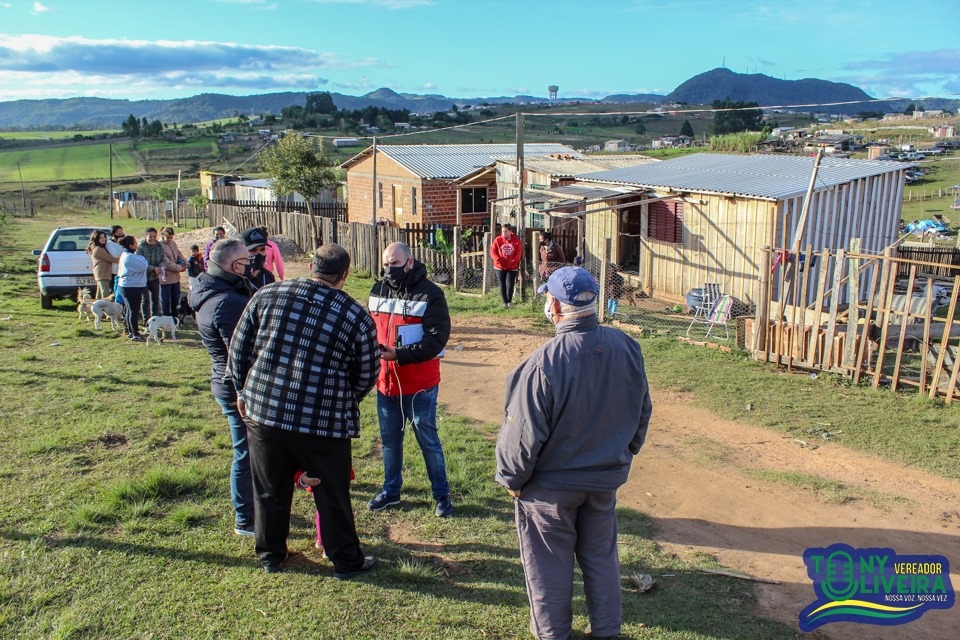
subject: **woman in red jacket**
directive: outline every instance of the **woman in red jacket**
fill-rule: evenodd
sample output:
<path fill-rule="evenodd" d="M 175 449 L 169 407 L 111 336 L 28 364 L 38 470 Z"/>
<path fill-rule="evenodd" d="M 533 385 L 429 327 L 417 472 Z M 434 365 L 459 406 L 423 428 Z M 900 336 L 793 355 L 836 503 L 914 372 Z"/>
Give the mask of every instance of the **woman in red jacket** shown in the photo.
<path fill-rule="evenodd" d="M 515 234 L 513 225 L 503 224 L 501 234 L 491 243 L 490 252 L 499 281 L 502 300 L 505 308 L 510 308 L 523 250 L 522 240 Z"/>

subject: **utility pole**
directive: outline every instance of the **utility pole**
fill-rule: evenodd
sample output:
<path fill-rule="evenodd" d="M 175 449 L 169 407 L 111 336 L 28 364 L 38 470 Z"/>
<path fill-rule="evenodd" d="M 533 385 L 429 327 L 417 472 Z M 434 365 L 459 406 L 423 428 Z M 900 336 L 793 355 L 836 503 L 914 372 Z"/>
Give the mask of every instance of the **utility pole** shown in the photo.
<path fill-rule="evenodd" d="M 518 188 L 518 204 L 517 233 L 522 244 L 525 242 L 525 214 L 524 191 L 524 155 L 523 132 L 524 123 L 522 114 L 519 110 L 516 115 L 517 172 Z M 519 286 L 521 303 L 526 301 L 526 290 L 525 281 L 526 269 L 525 250 L 521 252 Z"/>
<path fill-rule="evenodd" d="M 108 144 L 109 164 L 109 183 L 108 202 L 110 218 L 113 218 L 114 201 L 113 192 L 112 156 L 113 158 L 112 147 L 112 143 Z"/>
<path fill-rule="evenodd" d="M 182 170 L 178 170 L 178 178 L 177 185 L 175 193 L 174 214 L 174 221 L 177 226 L 180 224 L 179 211 L 180 194 L 181 184 Z"/>
<path fill-rule="evenodd" d="M 379 262 L 377 216 L 377 198 L 378 194 L 377 181 L 377 137 L 373 136 L 372 157 L 372 220 L 371 218 L 373 243 L 372 250 L 372 258 L 373 262 L 370 266 L 371 273 L 375 278 L 378 273 L 377 266 Z"/>
<path fill-rule="evenodd" d="M 22 205 L 25 215 L 26 213 L 25 193 L 22 176 L 22 172 L 20 167 L 20 163 L 18 161 L 17 165 L 19 177 L 20 186 L 22 202 Z"/>

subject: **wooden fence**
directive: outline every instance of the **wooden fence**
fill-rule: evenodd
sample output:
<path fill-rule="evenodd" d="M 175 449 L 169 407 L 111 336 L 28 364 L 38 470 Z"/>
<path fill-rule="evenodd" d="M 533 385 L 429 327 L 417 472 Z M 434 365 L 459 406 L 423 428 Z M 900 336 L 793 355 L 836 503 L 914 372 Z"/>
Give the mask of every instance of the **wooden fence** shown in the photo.
<path fill-rule="evenodd" d="M 210 202 L 207 208 L 209 226 L 222 226 L 228 223 L 239 231 L 255 226 L 267 226 L 271 234 L 282 235 L 291 239 L 306 252 L 310 252 L 315 244 L 305 203 L 288 203 L 224 200 Z M 340 221 L 346 221 L 346 205 L 340 202 L 331 203 L 315 202 L 312 206 L 318 232 L 322 243 L 321 221 L 325 219 Z"/>
<path fill-rule="evenodd" d="M 926 271 L 940 277 L 951 277 L 951 267 L 960 266 L 960 249 L 949 247 L 929 247 L 907 246 L 900 245 L 897 249 L 897 257 L 910 261 L 917 261 L 939 265 L 930 267 Z M 909 276 L 909 262 L 904 262 L 900 264 L 897 276 L 902 278 Z"/>
<path fill-rule="evenodd" d="M 882 255 L 860 254 L 858 239 L 854 239 L 849 250 L 813 252 L 811 248 L 784 260 L 782 250 L 767 250 L 761 272 L 761 298 L 755 318 L 747 321 L 746 333 L 753 336 L 754 357 L 792 368 L 839 373 L 858 383 L 868 379 L 874 388 L 886 385 L 895 390 L 908 385 L 933 398 L 943 396 L 949 404 L 958 393 L 960 322 L 955 318 L 960 287 L 960 266 L 896 256 L 892 247 Z"/>

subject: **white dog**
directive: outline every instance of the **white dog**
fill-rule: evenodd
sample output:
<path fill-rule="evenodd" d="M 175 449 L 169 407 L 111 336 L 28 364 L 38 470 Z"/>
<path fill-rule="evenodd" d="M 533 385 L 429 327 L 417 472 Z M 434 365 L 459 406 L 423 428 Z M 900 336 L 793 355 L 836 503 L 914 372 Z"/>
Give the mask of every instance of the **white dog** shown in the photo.
<path fill-rule="evenodd" d="M 158 336 L 158 332 L 163 334 L 164 339 L 168 333 L 174 342 L 176 341 L 176 321 L 174 317 L 170 316 L 152 316 L 147 321 L 146 326 L 148 334 L 146 344 L 152 339 L 158 344 L 163 340 Z"/>
<path fill-rule="evenodd" d="M 106 318 L 110 319 L 112 328 L 115 330 L 123 328 L 124 322 L 124 314 L 125 310 L 124 305 L 105 299 L 94 301 L 91 307 L 94 318 L 95 327 L 98 331 L 103 329 L 101 321 Z"/>
<path fill-rule="evenodd" d="M 92 308 L 91 307 L 93 302 L 94 302 L 88 290 L 82 287 L 78 289 L 78 303 L 77 307 L 78 315 L 78 319 L 85 319 L 89 320 L 93 318 Z"/>

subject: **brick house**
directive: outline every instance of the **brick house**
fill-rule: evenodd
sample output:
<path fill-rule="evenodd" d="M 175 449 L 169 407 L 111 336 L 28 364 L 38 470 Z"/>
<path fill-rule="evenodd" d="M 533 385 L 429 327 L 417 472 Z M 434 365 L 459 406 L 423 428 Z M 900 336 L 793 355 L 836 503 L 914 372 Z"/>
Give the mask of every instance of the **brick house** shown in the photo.
<path fill-rule="evenodd" d="M 376 161 L 376 189 L 374 189 L 373 148 L 369 148 L 340 165 L 346 172 L 348 215 L 349 222 L 370 222 L 375 211 L 378 220 L 393 226 L 403 226 L 409 223 L 455 225 L 459 216 L 461 225 L 479 225 L 490 221 L 489 205 L 497 196 L 496 176 L 491 172 L 482 177 L 461 181 L 479 167 L 491 166 L 498 158 L 516 156 L 516 144 L 453 144 L 448 145 L 378 145 Z M 569 146 L 552 143 L 524 144 L 524 157 L 544 157 L 553 154 L 576 154 Z"/>

